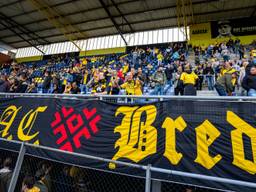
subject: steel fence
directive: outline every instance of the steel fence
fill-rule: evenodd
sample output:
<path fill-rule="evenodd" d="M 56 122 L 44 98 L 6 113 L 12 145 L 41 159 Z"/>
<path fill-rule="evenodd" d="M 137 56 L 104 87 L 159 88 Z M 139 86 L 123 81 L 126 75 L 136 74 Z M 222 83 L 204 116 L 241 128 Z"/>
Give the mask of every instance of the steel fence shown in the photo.
<path fill-rule="evenodd" d="M 222 101 L 245 101 L 256 102 L 256 97 L 240 96 L 187 96 L 165 96 L 167 95 L 160 96 L 152 95 L 148 96 L 142 95 L 99 95 L 101 94 L 95 95 L 71 94 L 42 94 L 34 93 L 36 94 L 30 93 L 0 93 L 0 98 L 17 98 L 21 97 L 26 98 L 50 98 L 71 99 L 76 99 L 95 100 L 99 100 L 114 103 L 128 104 L 135 103 L 148 103 L 160 101 L 173 100 L 200 100 L 213 101 L 217 100 Z"/>
<path fill-rule="evenodd" d="M 179 176 L 196 179 L 210 181 L 219 182 L 227 184 L 238 185 L 256 189 L 256 183 L 209 176 L 178 171 L 163 169 L 155 167 L 129 163 L 120 161 L 115 161 L 94 156 L 69 152 L 43 146 L 40 146 L 27 143 L 23 143 L 16 141 L 9 141 L 1 138 L 0 143 L 4 142 L 18 145 L 20 149 L 18 154 L 16 150 L 9 150 L 8 148 L 0 149 L 1 159 L 12 157 L 15 163 L 16 162 L 9 187 L 8 192 L 20 192 L 21 190 L 23 178 L 30 174 L 38 178 L 42 169 L 44 172 L 44 181 L 50 192 L 95 192 L 109 191 L 118 192 L 143 192 L 141 191 L 150 192 L 183 191 L 214 191 L 218 190 L 221 191 L 221 189 L 214 189 L 203 186 L 196 186 L 186 183 L 176 183 L 171 180 L 165 180 L 161 181 L 155 180 L 150 175 L 157 172 L 163 174 L 167 174 L 170 176 Z M 120 172 L 103 170 L 98 169 L 86 166 L 76 165 L 57 161 L 54 159 L 31 155 L 25 151 L 30 147 L 43 150 L 50 152 L 54 152 L 71 155 L 75 158 L 80 157 L 87 159 L 92 159 L 101 162 L 113 163 L 134 169 L 138 172 L 143 172 L 142 176 L 128 175 Z"/>

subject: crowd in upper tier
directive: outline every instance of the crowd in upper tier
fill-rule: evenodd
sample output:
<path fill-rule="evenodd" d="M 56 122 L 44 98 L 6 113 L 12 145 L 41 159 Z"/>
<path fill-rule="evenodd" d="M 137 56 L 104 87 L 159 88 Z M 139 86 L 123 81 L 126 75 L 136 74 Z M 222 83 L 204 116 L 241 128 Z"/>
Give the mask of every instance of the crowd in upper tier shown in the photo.
<path fill-rule="evenodd" d="M 67 54 L 63 57 L 53 55 L 51 59 L 34 62 L 24 63 L 19 64 L 15 63 L 2 65 L 0 72 L 0 92 L 21 93 L 75 94 L 91 94 L 96 95 L 100 94 L 119 95 L 196 95 L 198 90 L 208 88 L 208 90 L 216 90 L 220 96 L 243 95 L 256 96 L 256 43 L 254 42 L 250 45 L 243 46 L 238 39 L 234 40 L 231 39 L 226 42 L 217 43 L 207 46 L 195 47 L 189 46 L 184 43 L 176 43 L 165 45 L 142 47 L 138 47 L 128 50 L 126 54 L 122 53 L 99 56 L 81 57 L 72 57 Z"/>

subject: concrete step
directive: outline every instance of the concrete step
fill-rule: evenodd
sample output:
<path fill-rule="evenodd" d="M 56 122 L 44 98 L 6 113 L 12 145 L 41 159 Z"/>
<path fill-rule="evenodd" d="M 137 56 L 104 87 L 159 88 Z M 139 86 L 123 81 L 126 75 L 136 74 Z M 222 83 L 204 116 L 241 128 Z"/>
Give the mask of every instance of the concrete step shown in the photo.
<path fill-rule="evenodd" d="M 218 96 L 218 93 L 214 90 L 215 91 L 203 90 L 201 91 L 197 91 L 197 96 L 207 96 L 205 97 L 214 96 Z"/>

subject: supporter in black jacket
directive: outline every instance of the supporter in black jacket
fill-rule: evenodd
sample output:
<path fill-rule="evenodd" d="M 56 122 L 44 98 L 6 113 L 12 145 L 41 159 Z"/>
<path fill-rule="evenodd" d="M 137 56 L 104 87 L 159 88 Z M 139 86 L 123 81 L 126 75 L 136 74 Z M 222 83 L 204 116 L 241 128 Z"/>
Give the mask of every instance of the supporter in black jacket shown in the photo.
<path fill-rule="evenodd" d="M 5 75 L 1 75 L 0 78 L 0 92 L 9 92 L 10 86 L 10 85 L 8 81 L 6 76 Z"/>
<path fill-rule="evenodd" d="M 172 64 L 168 64 L 166 69 L 165 70 L 166 77 L 167 81 L 171 81 L 173 77 L 174 69 L 171 65 Z"/>
<path fill-rule="evenodd" d="M 45 74 L 45 76 L 42 87 L 43 89 L 43 93 L 47 93 L 50 88 L 52 78 L 50 73 L 46 71 Z"/>
<path fill-rule="evenodd" d="M 246 67 L 245 72 L 246 70 L 246 75 L 249 75 L 250 73 L 251 68 L 254 66 L 256 66 L 256 64 L 254 62 L 254 58 L 251 58 L 251 62 L 250 60 L 249 63 Z"/>
<path fill-rule="evenodd" d="M 11 180 L 13 172 L 12 173 L 11 167 L 12 163 L 12 159 L 11 158 L 7 158 L 7 160 L 6 158 L 3 164 L 3 168 L 1 169 L 0 170 L 0 191 L 3 192 L 7 192 L 10 185 Z"/>
<path fill-rule="evenodd" d="M 250 72 L 250 74 L 245 76 L 242 82 L 242 87 L 247 90 L 248 94 L 248 96 L 256 96 L 256 66 L 252 66 L 254 67 L 251 67 Z"/>

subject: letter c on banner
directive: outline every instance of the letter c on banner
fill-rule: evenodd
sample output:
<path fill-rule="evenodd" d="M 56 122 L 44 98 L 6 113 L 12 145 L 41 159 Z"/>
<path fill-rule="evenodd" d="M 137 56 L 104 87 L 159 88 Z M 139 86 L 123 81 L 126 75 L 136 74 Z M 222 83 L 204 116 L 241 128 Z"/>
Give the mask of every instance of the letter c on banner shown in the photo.
<path fill-rule="evenodd" d="M 43 106 L 45 107 L 39 107 L 35 110 L 30 110 L 22 119 L 19 125 L 18 130 L 18 138 L 22 141 L 29 141 L 35 138 L 39 133 L 40 132 L 33 133 L 35 134 L 30 135 L 30 133 L 32 129 L 36 119 L 39 112 L 44 112 L 47 108 L 47 106 Z M 26 134 L 25 132 L 26 129 Z"/>

